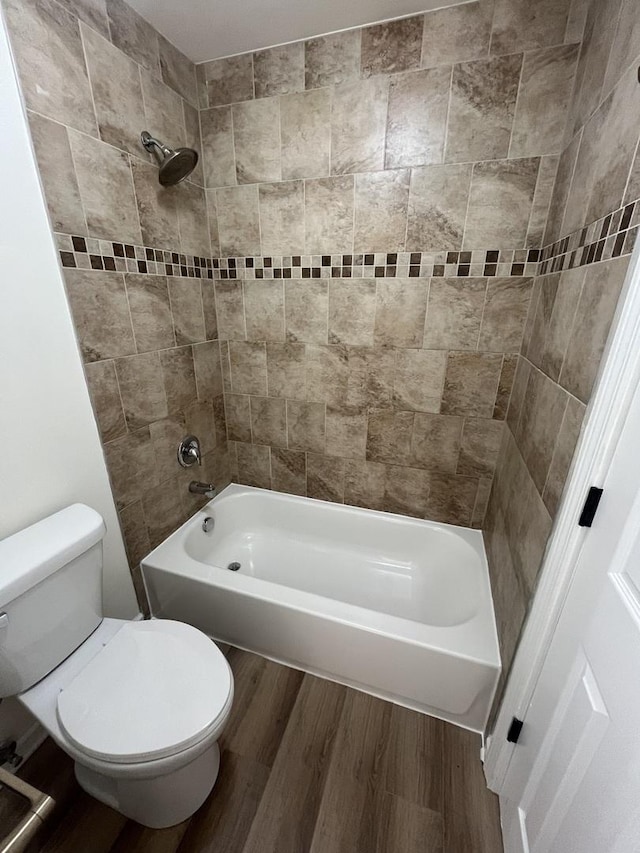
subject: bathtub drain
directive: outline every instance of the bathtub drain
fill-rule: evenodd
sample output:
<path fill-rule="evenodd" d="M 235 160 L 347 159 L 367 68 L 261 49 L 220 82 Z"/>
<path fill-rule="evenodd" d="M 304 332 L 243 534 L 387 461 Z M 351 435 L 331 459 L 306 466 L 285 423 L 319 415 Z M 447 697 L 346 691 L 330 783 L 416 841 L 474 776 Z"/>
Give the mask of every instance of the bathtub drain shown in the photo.
<path fill-rule="evenodd" d="M 232 561 L 234 562 L 229 563 L 227 568 L 232 571 L 238 571 L 241 567 L 241 563 L 236 561 Z"/>

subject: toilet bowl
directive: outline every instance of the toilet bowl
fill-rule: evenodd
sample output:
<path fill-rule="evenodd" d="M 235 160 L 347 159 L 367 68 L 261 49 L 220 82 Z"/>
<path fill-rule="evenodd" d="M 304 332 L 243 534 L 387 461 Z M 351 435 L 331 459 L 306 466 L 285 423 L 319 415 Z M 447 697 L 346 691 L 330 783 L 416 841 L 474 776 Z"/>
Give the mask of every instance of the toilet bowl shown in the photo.
<path fill-rule="evenodd" d="M 170 826 L 185 820 L 199 808 L 214 787 L 219 767 L 218 739 L 230 714 L 233 698 L 233 677 L 225 657 L 206 635 L 189 625 L 171 620 L 128 621 L 104 618 L 96 610 L 100 596 L 90 578 L 101 575 L 104 526 L 97 512 L 76 504 L 0 543 L 0 564 L 9 570 L 0 577 L 0 696 L 13 695 L 29 709 L 59 746 L 74 759 L 77 781 L 90 794 L 130 818 L 154 829 Z"/>

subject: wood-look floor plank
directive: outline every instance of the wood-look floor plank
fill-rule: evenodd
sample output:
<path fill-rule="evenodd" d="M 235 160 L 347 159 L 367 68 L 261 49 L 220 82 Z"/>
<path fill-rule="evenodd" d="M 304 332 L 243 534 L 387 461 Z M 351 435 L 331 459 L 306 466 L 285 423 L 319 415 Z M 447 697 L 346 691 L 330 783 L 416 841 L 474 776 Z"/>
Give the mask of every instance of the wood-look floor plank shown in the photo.
<path fill-rule="evenodd" d="M 365 694 L 351 690 L 346 695 L 311 846 L 311 853 L 371 853 L 376 844 L 376 821 L 372 820 L 382 786 L 392 709 L 390 704 Z"/>
<path fill-rule="evenodd" d="M 445 838 L 445 853 L 502 853 L 503 847 L 500 826 L 498 797 L 487 788 L 479 753 L 481 743 L 479 735 L 448 725 L 445 730 L 443 759 Z"/>
<path fill-rule="evenodd" d="M 84 851 L 95 853 L 108 853 L 127 822 L 124 816 L 81 791 L 62 821 L 41 848 L 42 853 L 78 853 Z"/>
<path fill-rule="evenodd" d="M 376 846 L 370 849 L 378 853 L 432 853 L 444 853 L 444 820 L 441 813 L 421 806 L 385 791 L 381 795 L 373 823 L 376 827 Z M 474 848 L 468 848 L 466 853 L 475 853 Z"/>
<path fill-rule="evenodd" d="M 221 748 L 253 759 L 260 764 L 270 767 L 273 763 L 290 715 L 305 674 L 253 654 L 232 648 L 227 656 L 234 675 L 234 697 L 233 710 L 220 742 Z"/>
<path fill-rule="evenodd" d="M 299 692 L 243 853 L 306 853 L 310 850 L 326 777 L 347 689 L 340 685 L 306 675 Z"/>
<path fill-rule="evenodd" d="M 189 825 L 189 820 L 165 829 L 150 829 L 130 820 L 128 820 L 109 853 L 175 853 L 178 849 L 181 841 Z"/>
<path fill-rule="evenodd" d="M 389 747 L 387 751 L 386 774 L 385 786 L 389 792 L 417 805 L 441 812 L 443 808 L 443 751 L 447 724 L 439 720 L 393 704 L 391 720 Z"/>
<path fill-rule="evenodd" d="M 180 853 L 235 853 L 242 853 L 253 821 L 269 777 L 269 768 L 249 758 L 225 751 L 221 758 L 220 774 L 212 794 L 193 817 L 178 849 Z"/>

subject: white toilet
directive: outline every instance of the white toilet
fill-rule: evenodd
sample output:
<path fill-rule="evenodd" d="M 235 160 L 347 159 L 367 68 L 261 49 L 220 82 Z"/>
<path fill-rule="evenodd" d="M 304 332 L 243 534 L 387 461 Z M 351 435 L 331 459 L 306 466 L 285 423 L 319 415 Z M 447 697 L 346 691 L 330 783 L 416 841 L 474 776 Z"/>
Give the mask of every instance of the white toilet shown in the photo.
<path fill-rule="evenodd" d="M 155 829 L 175 825 L 193 814 L 211 792 L 219 770 L 218 739 L 228 718 L 233 700 L 233 676 L 224 656 L 207 636 L 189 625 L 169 620 L 131 621 L 102 617 L 102 540 L 106 529 L 100 515 L 88 507 L 77 503 L 0 542 L 0 697 L 14 696 L 31 711 L 60 747 L 74 759 L 77 781 L 90 794 L 135 821 Z"/>

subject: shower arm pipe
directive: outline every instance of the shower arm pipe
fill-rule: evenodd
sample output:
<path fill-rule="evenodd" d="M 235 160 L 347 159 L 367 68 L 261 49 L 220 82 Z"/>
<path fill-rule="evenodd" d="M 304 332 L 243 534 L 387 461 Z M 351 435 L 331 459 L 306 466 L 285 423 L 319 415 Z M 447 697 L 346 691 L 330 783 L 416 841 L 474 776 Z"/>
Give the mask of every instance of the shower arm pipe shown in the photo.
<path fill-rule="evenodd" d="M 172 153 L 172 149 L 162 143 L 155 138 L 147 131 L 143 131 L 141 134 L 141 142 L 147 151 L 152 151 L 154 147 L 160 151 L 165 158 Z"/>

